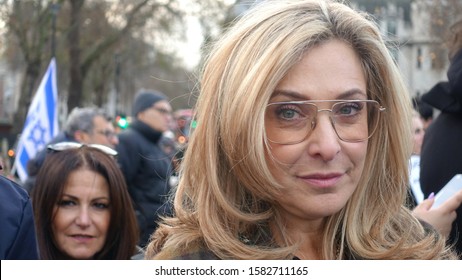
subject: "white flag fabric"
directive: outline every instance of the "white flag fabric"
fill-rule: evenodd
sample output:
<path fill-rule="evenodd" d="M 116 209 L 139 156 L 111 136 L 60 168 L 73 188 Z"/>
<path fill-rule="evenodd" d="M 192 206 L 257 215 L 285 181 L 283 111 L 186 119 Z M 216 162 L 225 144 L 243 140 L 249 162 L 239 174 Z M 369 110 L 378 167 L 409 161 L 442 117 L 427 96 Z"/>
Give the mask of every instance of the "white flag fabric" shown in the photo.
<path fill-rule="evenodd" d="M 19 177 L 23 183 L 28 177 L 26 166 L 28 161 L 34 157 L 38 151 L 44 148 L 47 143 L 59 132 L 57 116 L 57 107 L 58 103 L 57 96 L 56 69 L 56 63 L 54 58 L 52 58 L 47 70 L 40 84 L 29 108 L 23 130 L 18 143 L 15 161 L 14 165 Z"/>

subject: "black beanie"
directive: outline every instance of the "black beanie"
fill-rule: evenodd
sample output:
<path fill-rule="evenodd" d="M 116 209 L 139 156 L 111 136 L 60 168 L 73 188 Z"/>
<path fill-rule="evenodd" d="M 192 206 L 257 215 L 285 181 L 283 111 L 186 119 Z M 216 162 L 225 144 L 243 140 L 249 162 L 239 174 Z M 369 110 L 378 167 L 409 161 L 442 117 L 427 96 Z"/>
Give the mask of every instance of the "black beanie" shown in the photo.
<path fill-rule="evenodd" d="M 145 110 L 151 106 L 159 101 L 163 100 L 167 100 L 166 96 L 162 93 L 157 91 L 142 91 L 144 92 L 140 92 L 135 96 L 135 100 L 134 102 L 132 111 L 132 115 L 136 118 L 137 114 Z"/>

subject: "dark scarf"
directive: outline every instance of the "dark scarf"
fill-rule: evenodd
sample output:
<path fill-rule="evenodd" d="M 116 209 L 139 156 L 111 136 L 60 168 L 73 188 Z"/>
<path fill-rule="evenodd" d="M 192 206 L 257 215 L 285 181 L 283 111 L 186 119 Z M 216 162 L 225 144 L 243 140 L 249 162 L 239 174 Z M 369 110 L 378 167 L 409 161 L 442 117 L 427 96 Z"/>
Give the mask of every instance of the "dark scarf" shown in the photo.
<path fill-rule="evenodd" d="M 140 133 L 151 142 L 157 144 L 162 136 L 162 132 L 156 130 L 151 127 L 145 123 L 139 120 L 134 120 L 130 125 L 131 128 L 139 132 Z"/>

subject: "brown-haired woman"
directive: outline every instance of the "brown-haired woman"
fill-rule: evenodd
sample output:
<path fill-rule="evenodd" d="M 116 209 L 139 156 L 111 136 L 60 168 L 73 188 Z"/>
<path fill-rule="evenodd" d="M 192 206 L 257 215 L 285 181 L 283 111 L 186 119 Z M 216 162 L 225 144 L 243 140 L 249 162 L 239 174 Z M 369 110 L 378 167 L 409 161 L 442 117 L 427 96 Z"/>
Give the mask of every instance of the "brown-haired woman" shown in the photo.
<path fill-rule="evenodd" d="M 114 158 L 116 151 L 101 145 L 84 145 L 77 143 L 64 142 L 49 146 L 50 151 L 37 177 L 36 186 L 32 193 L 32 197 L 40 254 L 42 259 L 129 259 L 135 254 L 138 235 L 137 223 L 129 194 L 122 174 Z"/>

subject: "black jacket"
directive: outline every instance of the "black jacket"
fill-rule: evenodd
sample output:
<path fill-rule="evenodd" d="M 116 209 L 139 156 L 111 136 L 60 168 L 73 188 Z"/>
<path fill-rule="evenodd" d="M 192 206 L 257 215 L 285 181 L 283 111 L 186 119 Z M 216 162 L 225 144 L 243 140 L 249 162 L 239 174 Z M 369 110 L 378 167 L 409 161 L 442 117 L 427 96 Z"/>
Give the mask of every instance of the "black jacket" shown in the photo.
<path fill-rule="evenodd" d="M 33 212 L 31 202 L 26 191 L 22 189 L 19 185 L 0 175 L 0 259 L 5 260 L 23 260 L 38 259 L 39 257 L 33 217 Z"/>
<path fill-rule="evenodd" d="M 141 233 L 140 245 L 143 246 L 147 243 L 149 237 L 157 227 L 157 222 L 159 215 L 170 215 L 171 208 L 167 201 L 170 188 L 168 184 L 169 178 L 172 172 L 170 157 L 165 154 L 159 144 L 162 133 L 158 132 L 142 122 L 137 120 L 132 123 L 128 129 L 119 134 L 119 144 L 116 148 L 118 152 L 118 160 L 128 186 L 128 190 L 133 200 L 137 218 Z"/>
<path fill-rule="evenodd" d="M 432 192 L 437 193 L 453 176 L 462 172 L 462 49 L 454 56 L 448 71 L 448 82 L 441 82 L 436 85 L 426 94 L 422 98 L 423 101 L 441 110 L 441 113 L 432 123 L 427 130 L 425 135 L 421 153 L 420 172 L 420 181 L 422 190 L 426 198 Z M 457 211 L 457 218 L 450 235 L 450 241 L 458 240 L 456 248 L 462 254 L 462 206 Z"/>

